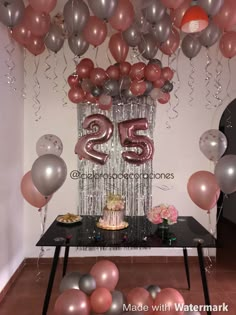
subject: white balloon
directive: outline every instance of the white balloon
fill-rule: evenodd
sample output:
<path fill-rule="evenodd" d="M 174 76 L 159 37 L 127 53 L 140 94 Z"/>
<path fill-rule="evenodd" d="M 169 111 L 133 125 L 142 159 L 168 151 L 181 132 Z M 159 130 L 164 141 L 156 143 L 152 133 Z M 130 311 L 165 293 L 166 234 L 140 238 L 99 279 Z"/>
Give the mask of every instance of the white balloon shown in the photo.
<path fill-rule="evenodd" d="M 40 156 L 47 154 L 51 154 L 59 156 L 61 155 L 63 150 L 63 146 L 62 142 L 60 138 L 52 134 L 45 134 L 39 138 L 36 144 L 36 151 L 39 157 Z"/>

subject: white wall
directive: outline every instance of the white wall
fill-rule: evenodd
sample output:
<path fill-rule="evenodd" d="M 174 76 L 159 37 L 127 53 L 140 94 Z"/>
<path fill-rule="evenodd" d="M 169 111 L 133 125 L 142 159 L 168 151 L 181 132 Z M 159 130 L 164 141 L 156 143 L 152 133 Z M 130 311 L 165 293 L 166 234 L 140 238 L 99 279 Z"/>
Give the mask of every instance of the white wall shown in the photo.
<path fill-rule="evenodd" d="M 211 216 L 212 226 L 209 225 L 209 219 L 207 213 L 196 206 L 190 199 L 187 192 L 187 181 L 194 172 L 201 170 L 213 171 L 214 167 L 201 153 L 198 144 L 199 138 L 204 131 L 213 128 L 218 128 L 220 117 L 226 106 L 236 96 L 231 84 L 228 89 L 229 98 L 226 89 L 229 79 L 229 75 L 226 58 L 221 63 L 217 65 L 218 60 L 216 47 L 211 47 L 210 52 L 211 61 L 207 69 L 212 75 L 208 86 L 210 90 L 210 110 L 206 105 L 207 90 L 206 85 L 206 52 L 204 48 L 192 62 L 194 71 L 192 84 L 189 76 L 191 71 L 190 61 L 180 53 L 180 59 L 169 59 L 171 68 L 178 68 L 179 80 L 179 88 L 177 92 L 178 78 L 175 74 L 175 88 L 171 95 L 171 104 L 157 106 L 156 125 L 154 138 L 155 142 L 154 172 L 173 172 L 175 176 L 174 180 L 162 181 L 153 181 L 153 205 L 163 202 L 172 203 L 178 208 L 180 215 L 190 215 L 194 217 L 208 229 L 215 229 L 215 220 L 216 212 L 212 209 Z M 73 56 L 65 43 L 65 57 L 62 51 L 56 56 L 50 55 L 46 52 L 37 59 L 28 54 L 26 60 L 26 76 L 27 96 L 25 102 L 25 172 L 29 170 L 37 157 L 35 147 L 38 138 L 44 134 L 49 133 L 55 134 L 62 139 L 64 146 L 62 157 L 66 162 L 69 172 L 77 168 L 77 157 L 74 153 L 74 149 L 77 139 L 77 127 L 76 106 L 68 102 L 68 106 L 63 106 L 64 91 L 63 86 L 68 75 L 73 72 L 74 68 Z M 66 181 L 62 188 L 56 192 L 49 205 L 47 223 L 48 227 L 57 215 L 66 212 L 76 212 L 77 206 L 77 182 L 68 176 Z M 37 256 L 40 250 L 34 246 L 41 234 L 39 213 L 29 205 L 25 204 L 25 227 L 24 244 L 26 257 Z M 92 47 L 84 56 L 94 60 L 96 64 L 102 67 L 106 67 L 110 64 L 107 54 L 107 42 L 99 48 L 97 57 L 96 52 Z M 219 96 L 222 100 L 222 106 L 216 107 L 218 102 L 214 96 L 216 89 L 215 85 L 216 69 L 220 70 L 222 65 L 220 80 L 222 91 Z M 34 102 L 35 93 L 39 92 L 40 110 L 41 119 L 36 121 Z M 158 254 L 151 250 L 147 254 L 170 255 L 182 255 L 182 251 L 158 250 Z M 177 99 L 179 100 L 179 105 L 176 109 L 178 113 L 178 117 L 171 119 L 173 112 L 168 108 L 176 105 Z M 83 252 L 78 254 L 75 250 L 74 255 L 100 255 L 102 252 Z M 236 65 L 235 60 L 231 60 L 230 65 L 233 80 Z M 167 191 L 161 190 L 156 186 L 166 185 L 171 189 Z M 193 86 L 193 102 L 189 104 L 191 85 Z M 168 65 L 168 60 L 164 56 L 163 61 L 164 66 Z M 45 255 L 52 255 L 51 249 Z M 39 62 L 39 67 L 36 74 L 37 62 Z M 40 90 L 37 84 L 37 79 L 40 83 Z M 156 58 L 161 58 L 160 52 Z M 127 253 L 119 252 L 122 256 Z M 119 254 L 115 250 L 114 255 Z M 47 64 L 51 65 L 49 70 Z M 108 255 L 112 255 L 109 250 Z M 46 79 L 49 75 L 50 79 Z"/>
<path fill-rule="evenodd" d="M 23 201 L 20 192 L 20 182 L 23 172 L 23 119 L 24 109 L 23 98 L 21 97 L 23 85 L 23 60 L 22 53 L 19 48 L 11 44 L 7 32 L 6 28 L 0 25 L 0 121 L 0 145 L 1 149 L 0 160 L 0 245 L 1 252 L 0 259 L 0 292 L 24 258 L 23 247 Z M 7 84 L 7 74 L 12 80 L 16 79 L 15 83 Z"/>

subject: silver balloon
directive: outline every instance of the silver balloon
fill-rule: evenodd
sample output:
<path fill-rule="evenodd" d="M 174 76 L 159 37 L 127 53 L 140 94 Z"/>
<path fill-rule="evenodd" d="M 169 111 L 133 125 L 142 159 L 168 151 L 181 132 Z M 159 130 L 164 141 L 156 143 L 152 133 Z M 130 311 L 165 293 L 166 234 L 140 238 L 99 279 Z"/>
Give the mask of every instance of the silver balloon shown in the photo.
<path fill-rule="evenodd" d="M 65 275 L 61 281 L 59 288 L 60 293 L 62 293 L 67 290 L 72 289 L 80 289 L 79 284 L 79 282 L 81 275 L 79 272 L 72 272 Z"/>
<path fill-rule="evenodd" d="M 61 49 L 64 43 L 64 37 L 63 33 L 62 28 L 56 25 L 57 24 L 52 24 L 49 31 L 46 36 L 44 40 L 46 47 L 50 50 L 56 53 Z"/>
<path fill-rule="evenodd" d="M 9 0 L 3 1 L 4 0 L 0 1 L 0 22 L 1 22 L 6 26 L 11 28 L 17 25 L 22 19 L 24 14 L 25 8 L 24 2 L 21 0 Z"/>
<path fill-rule="evenodd" d="M 166 11 L 166 9 L 160 0 L 152 0 L 150 5 L 147 7 L 145 7 L 142 11 L 144 17 L 149 23 L 154 24 L 161 20 L 164 15 Z"/>
<path fill-rule="evenodd" d="M 222 32 L 218 26 L 211 21 L 205 29 L 200 33 L 199 40 L 202 46 L 209 47 L 210 47 L 216 43 L 220 37 Z"/>
<path fill-rule="evenodd" d="M 139 28 L 137 24 L 135 23 L 133 23 L 128 29 L 123 32 L 123 38 L 130 47 L 134 47 L 138 46 L 141 41 L 141 33 Z"/>
<path fill-rule="evenodd" d="M 150 294 L 151 295 L 154 300 L 158 294 L 161 290 L 161 288 L 159 286 L 155 285 L 149 285 L 146 289 Z"/>
<path fill-rule="evenodd" d="M 63 150 L 63 146 L 62 142 L 60 138 L 52 134 L 45 134 L 39 138 L 36 144 L 36 151 L 39 157 L 40 156 L 47 154 L 51 154 L 59 156 L 61 155 Z"/>
<path fill-rule="evenodd" d="M 217 163 L 215 169 L 215 176 L 218 184 L 220 188 L 225 194 L 228 194 L 232 193 L 236 191 L 236 155 L 224 155 Z"/>
<path fill-rule="evenodd" d="M 162 62 L 158 59 L 152 59 L 150 60 L 149 60 L 148 64 L 156 64 L 160 66 L 161 69 L 162 67 Z"/>
<path fill-rule="evenodd" d="M 91 295 L 92 293 L 96 288 L 96 282 L 93 276 L 89 274 L 85 274 L 81 276 L 79 280 L 79 286 L 80 290 L 84 292 L 86 294 Z"/>
<path fill-rule="evenodd" d="M 104 94 L 106 94 L 112 96 L 117 96 L 119 93 L 119 84 L 117 80 L 112 79 L 108 79 L 107 82 L 106 80 L 103 86 Z"/>
<path fill-rule="evenodd" d="M 167 14 L 165 14 L 160 21 L 157 22 L 150 30 L 150 32 L 153 36 L 159 43 L 165 43 L 169 36 L 171 31 L 172 23 L 169 15 Z"/>
<path fill-rule="evenodd" d="M 166 80 L 162 88 L 161 89 L 162 92 L 166 93 L 170 93 L 173 89 L 173 83 L 167 80 L 167 82 Z"/>
<path fill-rule="evenodd" d="M 120 78 L 119 81 L 119 91 L 127 90 L 129 89 L 131 84 L 131 80 L 129 76 L 124 76 Z"/>
<path fill-rule="evenodd" d="M 67 30 L 69 35 L 76 34 L 80 34 L 83 30 L 89 18 L 89 11 L 88 7 L 84 1 L 82 0 L 68 0 L 64 7 L 63 12 L 64 19 L 66 27 Z"/>
<path fill-rule="evenodd" d="M 127 90 L 122 91 L 122 96 L 126 98 L 135 98 L 136 96 L 129 90 L 131 89 L 127 89 Z"/>
<path fill-rule="evenodd" d="M 84 40 L 83 35 L 78 35 L 74 34 L 68 38 L 68 43 L 71 50 L 76 56 L 81 56 L 87 51 L 89 47 L 89 43 Z"/>
<path fill-rule="evenodd" d="M 110 294 L 112 294 L 112 303 L 109 309 L 105 314 L 106 315 L 119 315 L 123 314 L 123 307 L 125 303 L 125 298 L 122 292 L 118 291 L 114 291 Z"/>
<path fill-rule="evenodd" d="M 198 2 L 197 4 L 203 8 L 208 14 L 208 15 L 212 16 L 217 14 L 223 5 L 224 4 L 224 0 L 198 0 Z"/>
<path fill-rule="evenodd" d="M 149 95 L 149 94 L 153 88 L 153 86 L 152 82 L 148 81 L 145 81 L 146 87 L 146 89 L 144 95 Z"/>
<path fill-rule="evenodd" d="M 113 16 L 117 7 L 118 3 L 118 0 L 88 0 L 88 3 L 90 8 L 94 14 L 95 15 L 99 18 L 103 20 L 107 20 Z"/>
<path fill-rule="evenodd" d="M 99 97 L 103 92 L 103 88 L 98 86 L 94 86 L 93 88 L 92 86 L 91 93 L 94 97 Z"/>
<path fill-rule="evenodd" d="M 154 58 L 157 52 L 158 48 L 158 44 L 155 38 L 150 34 L 145 34 L 142 38 L 142 39 L 139 45 L 138 44 L 138 49 L 140 53 L 141 53 L 143 57 L 149 60 Z"/>
<path fill-rule="evenodd" d="M 220 131 L 216 129 L 210 129 L 203 133 L 199 141 L 199 146 L 201 151 L 208 159 L 212 161 L 217 162 L 224 153 L 226 151 L 227 145 L 227 139 L 225 135 Z"/>
<path fill-rule="evenodd" d="M 201 48 L 201 44 L 198 38 L 190 33 L 183 38 L 181 46 L 183 52 L 185 56 L 191 59 L 195 57 L 200 52 Z"/>
<path fill-rule="evenodd" d="M 65 180 L 67 175 L 67 168 L 64 160 L 57 156 L 52 154 L 47 154 L 41 156 L 33 163 L 31 171 L 32 176 L 32 180 L 35 186 L 38 190 L 43 196 L 50 196 L 61 187 Z"/>

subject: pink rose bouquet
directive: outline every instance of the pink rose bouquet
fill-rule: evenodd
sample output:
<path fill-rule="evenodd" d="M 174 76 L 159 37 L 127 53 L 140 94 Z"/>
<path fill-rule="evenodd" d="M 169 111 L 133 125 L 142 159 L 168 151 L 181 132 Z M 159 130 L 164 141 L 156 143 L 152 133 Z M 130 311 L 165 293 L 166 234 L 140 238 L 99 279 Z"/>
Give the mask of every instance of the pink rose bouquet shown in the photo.
<path fill-rule="evenodd" d="M 154 207 L 148 211 L 147 216 L 148 220 L 153 223 L 156 224 L 160 224 L 164 222 L 166 222 L 170 225 L 177 223 L 178 213 L 177 209 L 172 205 L 162 204 L 159 205 Z"/>

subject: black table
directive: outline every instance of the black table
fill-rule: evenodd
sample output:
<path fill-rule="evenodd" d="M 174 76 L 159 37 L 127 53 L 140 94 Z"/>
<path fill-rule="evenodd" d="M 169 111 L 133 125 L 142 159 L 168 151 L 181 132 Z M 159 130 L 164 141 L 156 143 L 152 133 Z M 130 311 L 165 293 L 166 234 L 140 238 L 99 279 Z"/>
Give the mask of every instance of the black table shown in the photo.
<path fill-rule="evenodd" d="M 205 305 L 210 305 L 210 301 L 204 263 L 203 248 L 216 248 L 216 240 L 203 226 L 192 217 L 186 216 L 179 217 L 177 224 L 170 225 L 170 232 L 168 240 L 162 240 L 156 232 L 157 226 L 149 222 L 144 216 L 126 217 L 126 220 L 129 224 L 128 228 L 118 231 L 109 231 L 100 229 L 95 226 L 99 218 L 98 216 L 83 216 L 82 221 L 78 223 L 67 225 L 59 223 L 55 220 L 44 234 L 36 245 L 41 247 L 50 246 L 55 247 L 55 251 L 44 302 L 42 314 L 46 315 L 50 299 L 61 247 L 65 247 L 64 261 L 63 266 L 63 277 L 66 273 L 70 247 L 99 247 L 104 248 L 108 247 L 137 248 L 183 248 L 184 261 L 188 287 L 190 290 L 190 280 L 187 248 L 196 248 L 197 250 L 202 283 L 205 301 Z M 211 315 L 210 310 L 206 314 Z"/>

